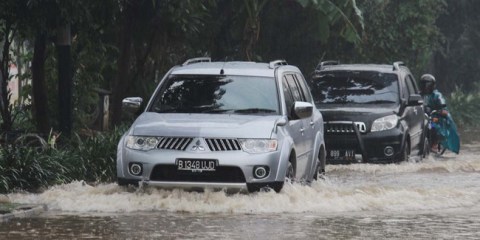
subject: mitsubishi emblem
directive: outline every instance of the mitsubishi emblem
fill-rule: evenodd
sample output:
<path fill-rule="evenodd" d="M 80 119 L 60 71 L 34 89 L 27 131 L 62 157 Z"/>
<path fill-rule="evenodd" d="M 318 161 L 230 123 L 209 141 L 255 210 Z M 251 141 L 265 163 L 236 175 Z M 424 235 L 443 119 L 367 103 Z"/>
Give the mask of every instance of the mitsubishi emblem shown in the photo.
<path fill-rule="evenodd" d="M 201 145 L 201 141 L 199 140 L 198 139 L 193 147 L 192 145 L 192 150 L 195 151 L 203 151 L 206 149 L 202 146 Z"/>

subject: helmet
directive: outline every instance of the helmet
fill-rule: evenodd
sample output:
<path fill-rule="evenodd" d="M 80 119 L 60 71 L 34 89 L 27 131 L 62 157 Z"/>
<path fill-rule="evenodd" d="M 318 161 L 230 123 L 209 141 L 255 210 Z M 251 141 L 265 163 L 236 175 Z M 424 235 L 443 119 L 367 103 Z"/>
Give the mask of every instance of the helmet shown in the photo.
<path fill-rule="evenodd" d="M 431 74 L 425 74 L 421 76 L 420 83 L 421 92 L 429 94 L 430 93 L 434 90 L 436 82 L 435 77 Z"/>
<path fill-rule="evenodd" d="M 435 83 L 436 81 L 435 77 L 431 74 L 425 74 L 421 76 L 421 82 L 431 82 Z"/>

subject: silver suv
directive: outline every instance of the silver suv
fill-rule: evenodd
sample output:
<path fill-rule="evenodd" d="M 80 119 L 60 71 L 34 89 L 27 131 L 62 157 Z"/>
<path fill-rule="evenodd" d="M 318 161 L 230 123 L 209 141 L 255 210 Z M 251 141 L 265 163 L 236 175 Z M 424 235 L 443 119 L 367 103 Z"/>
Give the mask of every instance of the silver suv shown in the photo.
<path fill-rule="evenodd" d="M 210 58 L 197 58 L 186 61 L 183 65 L 174 67 L 164 76 L 143 112 L 119 141 L 117 156 L 117 176 L 119 185 L 138 185 L 139 183 L 166 188 L 190 188 L 243 189 L 254 191 L 267 187 L 279 192 L 287 180 L 310 182 L 325 171 L 325 152 L 322 116 L 313 103 L 311 94 L 299 69 L 281 60 L 266 63 L 244 62 L 211 62 Z M 138 109 L 142 102 L 141 98 L 125 98 L 123 106 Z"/>

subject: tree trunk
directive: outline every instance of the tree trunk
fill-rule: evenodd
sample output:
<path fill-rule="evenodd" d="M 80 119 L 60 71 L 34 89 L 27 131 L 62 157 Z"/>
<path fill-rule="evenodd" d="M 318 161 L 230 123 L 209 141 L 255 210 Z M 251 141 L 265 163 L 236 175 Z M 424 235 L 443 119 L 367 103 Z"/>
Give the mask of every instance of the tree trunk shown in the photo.
<path fill-rule="evenodd" d="M 72 98 L 73 92 L 72 67 L 71 44 L 71 34 L 69 25 L 65 25 L 60 27 L 58 32 L 57 41 L 56 47 L 58 55 L 58 71 L 59 77 L 58 81 L 59 123 L 59 127 L 61 132 L 68 137 L 71 133 L 73 124 L 72 111 L 73 113 Z"/>
<path fill-rule="evenodd" d="M 2 59 L 0 59 L 0 109 L 2 120 L 1 128 L 2 132 L 11 131 L 13 126 L 13 122 L 11 113 L 9 92 L 8 89 L 9 71 L 10 57 L 9 53 L 10 47 L 11 42 L 9 38 L 11 31 L 10 25 L 7 22 L 4 29 L 4 38 L 2 52 Z"/>
<path fill-rule="evenodd" d="M 112 91 L 112 101 L 111 105 L 112 109 L 112 121 L 113 125 L 117 125 L 121 122 L 122 110 L 122 101 L 126 96 L 129 84 L 129 80 L 131 79 L 131 57 L 132 53 L 133 31 L 135 24 L 136 14 L 139 3 L 139 1 L 134 1 L 130 2 L 126 1 L 122 21 L 122 26 L 120 33 L 119 49 L 120 53 L 117 63 L 117 75 L 113 82 Z"/>
<path fill-rule="evenodd" d="M 45 33 L 38 33 L 35 38 L 34 49 L 32 64 L 32 73 L 33 107 L 33 115 L 36 122 L 37 131 L 45 135 L 48 134 L 50 127 L 48 115 L 47 88 L 45 81 L 46 38 Z"/>

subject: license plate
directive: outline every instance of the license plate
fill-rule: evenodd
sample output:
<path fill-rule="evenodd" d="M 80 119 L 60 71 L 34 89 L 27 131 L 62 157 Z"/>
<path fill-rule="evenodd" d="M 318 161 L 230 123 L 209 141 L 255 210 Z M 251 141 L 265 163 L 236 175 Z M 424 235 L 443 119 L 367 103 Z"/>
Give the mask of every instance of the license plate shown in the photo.
<path fill-rule="evenodd" d="M 327 153 L 329 153 L 329 158 L 336 159 L 344 159 L 351 160 L 355 159 L 355 151 L 353 150 L 331 150 Z"/>
<path fill-rule="evenodd" d="M 177 168 L 178 170 L 189 171 L 197 172 L 208 171 L 215 171 L 216 167 L 218 166 L 218 162 L 217 160 L 205 159 L 178 159 L 176 162 Z"/>

